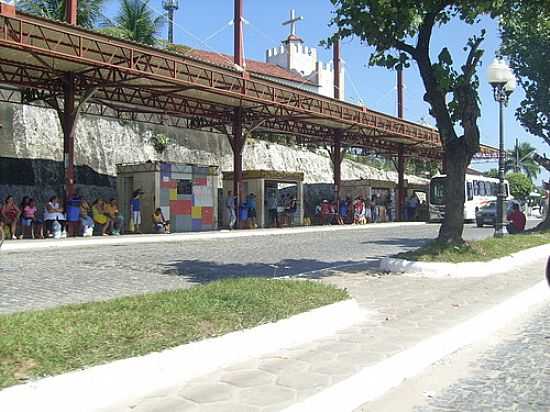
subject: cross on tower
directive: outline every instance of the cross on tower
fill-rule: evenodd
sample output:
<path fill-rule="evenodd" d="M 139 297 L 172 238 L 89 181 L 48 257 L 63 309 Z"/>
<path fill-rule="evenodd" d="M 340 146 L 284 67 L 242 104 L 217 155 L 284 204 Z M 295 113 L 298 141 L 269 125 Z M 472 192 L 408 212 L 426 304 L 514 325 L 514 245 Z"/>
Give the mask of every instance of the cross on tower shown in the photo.
<path fill-rule="evenodd" d="M 292 8 L 290 11 L 290 18 L 289 20 L 282 23 L 283 26 L 288 25 L 290 25 L 290 36 L 295 36 L 296 34 L 296 23 L 299 21 L 303 20 L 303 16 L 300 16 L 296 17 L 294 8 L 293 10 Z"/>

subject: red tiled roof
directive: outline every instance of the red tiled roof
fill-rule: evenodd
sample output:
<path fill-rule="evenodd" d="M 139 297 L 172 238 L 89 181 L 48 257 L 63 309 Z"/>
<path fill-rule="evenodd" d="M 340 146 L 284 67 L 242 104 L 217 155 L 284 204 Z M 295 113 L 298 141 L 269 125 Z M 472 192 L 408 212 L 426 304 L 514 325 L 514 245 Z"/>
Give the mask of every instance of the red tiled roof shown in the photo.
<path fill-rule="evenodd" d="M 277 65 L 271 64 L 249 59 L 246 59 L 246 69 L 252 73 L 291 81 L 303 84 L 314 85 L 315 83 L 305 78 L 295 71 L 290 71 Z M 229 67 L 233 67 L 233 56 L 201 50 L 193 49 L 186 53 L 190 57 L 206 61 L 218 65 Z"/>

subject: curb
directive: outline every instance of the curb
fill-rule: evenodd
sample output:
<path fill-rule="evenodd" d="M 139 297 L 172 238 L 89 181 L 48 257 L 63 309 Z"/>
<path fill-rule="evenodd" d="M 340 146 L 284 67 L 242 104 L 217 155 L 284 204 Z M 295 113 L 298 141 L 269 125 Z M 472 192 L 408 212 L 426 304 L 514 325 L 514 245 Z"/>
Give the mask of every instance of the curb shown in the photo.
<path fill-rule="evenodd" d="M 4 242 L 1 253 L 55 248 L 86 247 L 93 246 L 122 245 L 192 241 L 219 239 L 230 239 L 234 238 L 281 235 L 339 231 L 369 229 L 382 229 L 390 227 L 398 227 L 426 225 L 426 222 L 392 222 L 390 223 L 380 223 L 365 225 L 323 226 L 310 226 L 275 229 L 238 230 L 232 231 L 225 230 L 195 233 L 185 233 L 138 235 L 129 235 L 104 237 L 79 238 L 32 240 L 21 240 Z"/>
<path fill-rule="evenodd" d="M 411 276 L 435 278 L 454 277 L 458 278 L 479 277 L 483 277 L 506 272 L 533 262 L 535 260 L 545 258 L 550 254 L 550 244 L 529 248 L 505 257 L 484 262 L 444 263 L 446 262 L 421 262 L 387 257 L 382 259 L 380 263 L 380 270 L 387 272 L 392 272 L 403 273 Z"/>
<path fill-rule="evenodd" d="M 14 386 L 0 391 L 0 410 L 14 412 L 49 410 L 60 412 L 89 412 L 115 406 L 129 399 L 133 399 L 171 387 L 229 365 L 329 336 L 358 322 L 365 319 L 366 313 L 353 298 L 345 301 L 321 307 L 274 323 L 265 324 L 251 329 L 233 332 L 216 338 L 211 338 L 155 353 L 114 362 Z"/>
<path fill-rule="evenodd" d="M 364 368 L 356 374 L 323 391 L 287 408 L 284 412 L 336 411 L 343 412 L 352 412 L 362 405 L 379 397 L 389 390 L 397 386 L 407 379 L 415 376 L 436 362 L 458 350 L 477 341 L 484 339 L 503 327 L 507 326 L 513 319 L 525 313 L 536 305 L 542 304 L 550 298 L 547 282 L 543 281 L 522 292 L 462 323 L 440 334 L 436 335 L 421 342 L 411 348 L 378 363 Z"/>

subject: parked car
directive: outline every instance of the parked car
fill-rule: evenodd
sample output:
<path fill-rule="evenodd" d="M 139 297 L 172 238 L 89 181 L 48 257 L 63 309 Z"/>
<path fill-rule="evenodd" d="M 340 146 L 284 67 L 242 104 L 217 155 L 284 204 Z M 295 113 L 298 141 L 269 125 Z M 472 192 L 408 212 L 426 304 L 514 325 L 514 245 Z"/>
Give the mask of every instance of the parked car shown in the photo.
<path fill-rule="evenodd" d="M 483 225 L 487 225 L 494 226 L 496 221 L 496 201 L 492 201 L 481 207 L 476 211 L 476 223 L 477 227 L 482 227 Z M 511 212 L 512 206 L 515 203 L 519 203 L 516 201 L 507 201 L 506 208 L 504 212 L 504 217 Z"/>

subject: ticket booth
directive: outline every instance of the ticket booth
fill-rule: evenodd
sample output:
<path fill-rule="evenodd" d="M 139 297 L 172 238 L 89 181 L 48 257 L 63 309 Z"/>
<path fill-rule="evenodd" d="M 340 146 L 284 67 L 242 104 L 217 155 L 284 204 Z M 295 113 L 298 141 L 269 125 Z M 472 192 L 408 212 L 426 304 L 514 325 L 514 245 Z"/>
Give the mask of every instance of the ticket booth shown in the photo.
<path fill-rule="evenodd" d="M 277 204 L 277 213 L 280 214 L 283 225 L 294 226 L 298 226 L 303 225 L 304 215 L 303 186 L 304 174 L 301 172 L 289 172 L 258 170 L 249 170 L 243 172 L 243 182 L 241 196 L 242 202 L 246 201 L 247 196 L 254 194 L 256 198 L 257 214 L 257 226 L 263 228 L 272 226 L 272 217 L 269 211 L 272 206 Z M 233 191 L 233 172 L 223 172 L 223 191 L 224 201 L 229 191 Z M 292 199 L 296 199 L 296 211 L 292 213 L 288 213 L 287 208 L 287 204 Z M 228 215 L 224 210 L 223 218 L 224 226 L 228 226 Z"/>
<path fill-rule="evenodd" d="M 213 230 L 217 229 L 219 172 L 217 166 L 210 166 L 157 162 L 147 162 L 139 164 L 129 164 L 117 165 L 117 188 L 120 207 L 128 222 L 130 214 L 129 204 L 133 191 L 140 189 L 144 192 L 141 198 L 142 232 L 147 233 L 153 233 L 152 215 L 157 208 L 161 209 L 165 218 L 170 221 L 171 232 L 193 232 Z"/>

